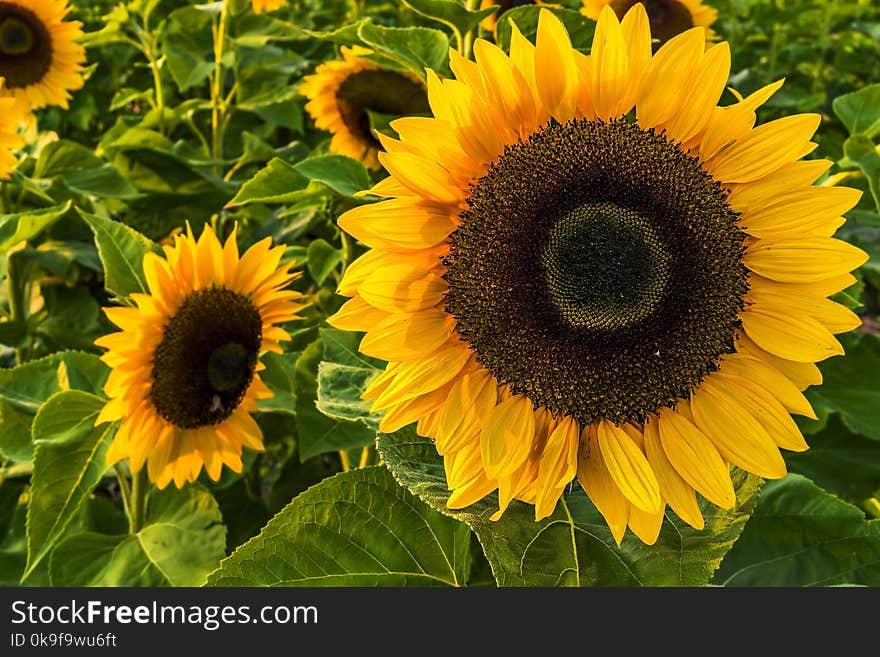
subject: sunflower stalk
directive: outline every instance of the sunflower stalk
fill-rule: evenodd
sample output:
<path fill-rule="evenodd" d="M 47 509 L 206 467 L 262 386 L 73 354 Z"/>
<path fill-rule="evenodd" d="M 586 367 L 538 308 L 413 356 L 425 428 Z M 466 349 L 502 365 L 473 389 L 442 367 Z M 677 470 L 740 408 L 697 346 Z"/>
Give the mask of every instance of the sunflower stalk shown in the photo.
<path fill-rule="evenodd" d="M 148 477 L 146 468 L 142 467 L 132 478 L 130 497 L 129 518 L 130 533 L 135 534 L 139 532 L 143 527 L 146 514 L 147 502 L 148 495 L 151 487 Z"/>
<path fill-rule="evenodd" d="M 226 124 L 225 112 L 229 99 L 223 98 L 223 81 L 225 73 L 222 60 L 225 52 L 230 15 L 229 2 L 223 1 L 217 28 L 214 32 L 214 53 L 215 67 L 211 87 L 212 125 L 212 145 L 211 156 L 215 161 L 223 158 L 223 135 Z"/>
<path fill-rule="evenodd" d="M 479 29 L 478 26 L 474 26 L 464 34 L 460 41 L 460 46 L 459 50 L 461 54 L 465 59 L 469 59 L 471 56 L 475 36 L 475 32 Z M 479 0 L 466 0 L 465 7 L 468 11 L 475 11 L 479 5 Z"/>
<path fill-rule="evenodd" d="M 7 257 L 7 270 L 6 274 L 7 282 L 7 290 L 9 302 L 9 308 L 10 312 L 9 317 L 10 322 L 14 322 L 18 321 L 25 322 L 27 318 L 26 311 L 26 286 L 25 282 L 21 281 L 18 258 L 16 253 L 10 253 Z M 26 353 L 23 347 L 15 347 L 16 363 L 21 366 L 26 360 Z"/>

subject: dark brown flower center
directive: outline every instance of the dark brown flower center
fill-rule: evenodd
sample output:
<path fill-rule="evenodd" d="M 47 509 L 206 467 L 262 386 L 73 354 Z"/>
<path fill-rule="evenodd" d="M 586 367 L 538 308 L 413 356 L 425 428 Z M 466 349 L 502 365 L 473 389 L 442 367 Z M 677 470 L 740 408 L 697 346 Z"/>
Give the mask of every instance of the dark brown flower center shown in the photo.
<path fill-rule="evenodd" d="M 261 344 L 262 320 L 258 310 L 247 297 L 225 288 L 212 287 L 191 293 L 165 325 L 161 342 L 154 352 L 150 398 L 156 410 L 164 419 L 178 427 L 190 429 L 219 423 L 228 417 L 241 402 L 253 378 Z"/>
<path fill-rule="evenodd" d="M 21 88 L 40 82 L 50 69 L 52 61 L 52 42 L 50 33 L 34 12 L 15 4 L 0 1 L 0 77 L 5 78 L 5 86 L 11 88 Z"/>
<path fill-rule="evenodd" d="M 415 115 L 424 115 L 430 112 L 425 87 L 417 81 L 399 72 L 373 69 L 360 71 L 349 75 L 339 86 L 336 93 L 337 104 L 343 120 L 349 130 L 365 142 L 378 149 L 381 145 L 371 130 L 370 114 L 392 118 Z"/>
<path fill-rule="evenodd" d="M 445 276 L 450 285 L 445 309 L 456 318 L 458 332 L 477 354 L 477 358 L 500 381 L 556 415 L 572 416 L 585 426 L 603 418 L 620 423 L 643 420 L 648 414 L 688 398 L 707 373 L 716 369 L 721 355 L 732 351 L 747 288 L 747 270 L 742 263 L 744 235 L 721 187 L 695 159 L 665 137 L 626 121 L 603 122 L 580 119 L 561 125 L 552 121 L 523 142 L 510 146 L 471 189 L 459 229 L 452 235 Z"/>

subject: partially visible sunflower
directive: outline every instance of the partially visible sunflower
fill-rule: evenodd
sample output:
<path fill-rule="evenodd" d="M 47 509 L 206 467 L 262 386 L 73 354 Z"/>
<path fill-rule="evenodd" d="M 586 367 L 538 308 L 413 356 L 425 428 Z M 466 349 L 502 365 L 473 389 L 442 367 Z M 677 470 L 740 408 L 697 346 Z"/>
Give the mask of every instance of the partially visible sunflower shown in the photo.
<path fill-rule="evenodd" d="M 808 449 L 789 413 L 816 417 L 802 390 L 823 380 L 815 363 L 844 351 L 833 335 L 859 327 L 859 317 L 827 297 L 854 283 L 850 271 L 866 261 L 866 253 L 832 236 L 860 196 L 859 190 L 811 185 L 832 163 L 826 160 L 799 161 L 816 146 L 811 140 L 821 118 L 815 114 L 790 116 L 755 127 L 757 110 L 782 84 L 776 82 L 725 108 L 716 106 L 729 80 L 730 56 L 726 42 L 706 49 L 705 29 L 697 26 L 671 39 L 653 54 L 648 15 L 638 4 L 620 21 L 610 6 L 601 11 L 589 56 L 576 52 L 562 23 L 549 11 L 540 12 L 535 46 L 513 29 L 509 55 L 483 39 L 474 43 L 475 63 L 450 53 L 454 79 L 427 78 L 433 118 L 405 118 L 392 123 L 401 140 L 387 140 L 379 159 L 390 175 L 370 191 L 387 200 L 354 208 L 339 218 L 340 227 L 372 249 L 349 266 L 337 291 L 351 298 L 329 322 L 339 328 L 366 332 L 359 350 L 389 363 L 363 394 L 384 415 L 379 428 L 389 433 L 413 422 L 444 457 L 451 508 L 465 507 L 497 490 L 500 516 L 514 498 L 533 505 L 536 520 L 549 516 L 574 476 L 605 518 L 619 544 L 628 526 L 646 544 L 656 541 L 667 504 L 695 529 L 705 525 L 694 491 L 724 509 L 737 504 L 729 470 L 731 464 L 767 479 L 787 473 L 780 450 Z"/>
<path fill-rule="evenodd" d="M 71 90 L 80 89 L 84 83 L 81 73 L 85 59 L 85 49 L 77 42 L 83 35 L 81 22 L 63 20 L 69 11 L 68 0 L 0 0 L 0 77 L 6 77 L 6 87 L 2 94 L 15 97 L 24 108 L 36 109 L 55 104 L 67 109 Z"/>
<path fill-rule="evenodd" d="M 366 166 L 374 169 L 379 167 L 377 156 L 382 144 L 372 131 L 369 112 L 393 117 L 429 113 L 426 91 L 423 81 L 413 74 L 382 68 L 363 56 L 371 54 L 370 50 L 357 46 L 341 48 L 342 59 L 325 62 L 318 66 L 314 74 L 305 77 L 300 90 L 309 100 L 305 107 L 314 120 L 317 127 L 333 134 L 330 145 L 332 152 L 363 161 Z"/>
<path fill-rule="evenodd" d="M 254 13 L 259 14 L 266 12 L 271 12 L 280 8 L 285 4 L 286 0 L 251 0 Z"/>
<path fill-rule="evenodd" d="M 110 464 L 128 458 L 133 473 L 146 465 L 150 479 L 162 489 L 173 481 L 177 487 L 196 479 L 203 467 L 211 479 L 218 480 L 224 464 L 238 473 L 242 468 L 242 447 L 263 451 L 261 430 L 251 415 L 260 400 L 273 395 L 258 375 L 264 367 L 258 358 L 266 351 L 281 352 L 279 343 L 291 336 L 276 324 L 293 320 L 305 305 L 301 293 L 284 288 L 297 277 L 279 264 L 285 247 L 271 247 L 271 238 L 263 239 L 239 257 L 235 230 L 222 247 L 211 227 L 206 226 L 197 242 L 192 233 L 174 236 L 174 246 L 164 246 L 164 258 L 149 252 L 142 263 L 149 293 L 131 295 L 138 307 L 113 307 L 104 309 L 109 319 L 123 330 L 98 339 L 95 343 L 109 350 L 101 357 L 112 369 L 104 389 L 109 399 L 95 423 L 122 420 L 106 456 Z"/>
<path fill-rule="evenodd" d="M 603 8 L 609 5 L 621 20 L 633 6 L 640 3 L 644 5 L 649 18 L 652 37 L 662 43 L 693 27 L 705 27 L 707 41 L 714 41 L 717 37 L 710 28 L 717 18 L 718 11 L 701 0 L 582 0 L 583 6 L 580 12 L 596 21 Z"/>
<path fill-rule="evenodd" d="M 0 181 L 7 179 L 17 163 L 17 159 L 12 150 L 20 148 L 24 145 L 24 140 L 18 131 L 21 115 L 20 108 L 13 98 L 3 96 L 4 82 L 0 77 Z"/>

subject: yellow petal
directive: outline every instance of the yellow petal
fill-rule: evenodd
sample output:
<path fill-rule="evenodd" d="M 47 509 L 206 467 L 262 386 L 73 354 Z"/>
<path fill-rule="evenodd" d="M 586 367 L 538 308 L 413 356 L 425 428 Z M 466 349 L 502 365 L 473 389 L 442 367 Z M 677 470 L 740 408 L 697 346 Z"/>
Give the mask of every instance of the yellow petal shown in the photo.
<path fill-rule="evenodd" d="M 559 19 L 550 10 L 542 9 L 539 15 L 535 52 L 535 78 L 540 100 L 554 118 L 562 124 L 573 117 L 578 80 L 578 71 L 574 58 L 574 53 L 568 33 Z"/>
<path fill-rule="evenodd" d="M 679 110 L 672 119 L 667 122 L 666 127 L 667 134 L 672 140 L 683 142 L 687 141 L 700 132 L 709 121 L 726 84 L 730 70 L 730 53 L 728 44 L 724 42 L 716 45 L 703 55 L 686 97 Z"/>
<path fill-rule="evenodd" d="M 818 127 L 821 119 L 819 114 L 800 114 L 775 120 L 759 126 L 704 163 L 705 168 L 717 179 L 727 183 L 740 183 L 753 181 L 769 174 L 786 164 L 803 156 L 812 136 Z"/>
<path fill-rule="evenodd" d="M 786 466 L 776 445 L 760 424 L 731 395 L 727 393 L 708 376 L 692 396 L 691 408 L 698 427 L 710 438 L 724 458 L 745 470 L 766 478 L 780 478 L 786 475 Z"/>
<path fill-rule="evenodd" d="M 761 238 L 776 238 L 783 239 L 790 234 L 830 237 L 843 222 L 842 215 L 853 207 L 861 196 L 861 191 L 843 187 L 807 187 L 799 189 L 782 191 L 772 200 L 758 210 L 746 212 L 740 219 L 740 223 L 748 234 Z"/>
<path fill-rule="evenodd" d="M 770 176 L 751 183 L 737 184 L 730 185 L 730 192 L 728 196 L 728 203 L 737 211 L 746 211 L 751 210 L 753 206 L 760 208 L 774 203 L 781 194 L 786 194 L 794 190 L 798 192 L 808 188 L 834 164 L 829 160 L 799 160 L 785 165 L 776 171 Z"/>
<path fill-rule="evenodd" d="M 455 320 L 440 308 L 433 308 L 413 313 L 399 313 L 390 315 L 370 327 L 360 344 L 359 350 L 364 354 L 389 361 L 403 361 L 434 352 L 450 339 L 455 326 Z"/>
<path fill-rule="evenodd" d="M 664 511 L 662 510 L 652 513 L 648 513 L 633 505 L 630 509 L 628 521 L 628 525 L 630 529 L 641 541 L 647 545 L 653 545 L 656 541 L 659 535 L 664 517 Z"/>
<path fill-rule="evenodd" d="M 389 317 L 389 313 L 378 309 L 369 304 L 357 295 L 348 301 L 332 316 L 327 318 L 326 322 L 337 329 L 352 331 L 364 331 Z"/>
<path fill-rule="evenodd" d="M 577 421 L 567 417 L 562 419 L 549 436 L 540 459 L 536 485 L 537 489 L 537 497 L 535 505 L 536 520 L 550 515 L 555 507 L 562 488 L 574 478 L 577 472 L 577 455 L 580 437 Z"/>
<path fill-rule="evenodd" d="M 673 117 L 679 110 L 693 80 L 693 73 L 703 53 L 705 42 L 705 34 L 703 28 L 694 28 L 680 34 L 668 41 L 659 48 L 643 81 L 640 97 L 636 106 L 637 117 L 639 125 L 646 129 L 657 126 Z"/>
<path fill-rule="evenodd" d="M 602 11 L 598 19 L 589 59 L 590 67 L 589 81 L 594 110 L 598 118 L 605 120 L 617 117 L 629 111 L 630 107 L 623 107 L 621 101 L 630 85 L 628 53 L 622 30 L 615 13 L 610 6 Z"/>
<path fill-rule="evenodd" d="M 741 333 L 738 339 L 736 347 L 739 353 L 750 357 L 767 364 L 793 383 L 798 390 L 802 391 L 812 385 L 820 385 L 823 379 L 820 370 L 812 363 L 800 363 L 781 358 L 759 347 L 745 334 Z M 792 412 L 804 413 L 796 411 L 789 407 L 787 401 L 782 402 Z M 812 417 L 809 413 L 806 417 Z"/>
<path fill-rule="evenodd" d="M 498 401 L 497 383 L 493 375 L 487 370 L 480 368 L 458 378 L 452 387 L 440 414 L 436 440 L 437 450 L 441 455 L 459 450 L 469 440 L 480 433 L 495 407 Z"/>
<path fill-rule="evenodd" d="M 412 198 L 399 198 L 360 206 L 348 211 L 338 219 L 338 225 L 349 234 L 371 247 L 388 251 L 404 251 L 427 249 L 445 241 L 457 226 L 457 210 L 444 206 Z"/>
<path fill-rule="evenodd" d="M 646 458 L 626 432 L 607 420 L 602 420 L 597 427 L 597 438 L 602 456 L 609 471 L 619 489 L 633 505 L 649 513 L 655 513 L 662 510 L 663 506 L 656 478 Z"/>
<path fill-rule="evenodd" d="M 694 493 L 694 488 L 685 481 L 669 460 L 662 447 L 659 429 L 659 421 L 655 418 L 650 418 L 646 423 L 644 432 L 645 454 L 657 478 L 662 496 L 677 515 L 683 520 L 696 529 L 702 529 L 704 525 L 704 520 Z"/>
<path fill-rule="evenodd" d="M 843 348 L 830 332 L 816 320 L 803 313 L 798 314 L 793 312 L 780 313 L 763 310 L 759 307 L 753 307 L 742 313 L 740 319 L 747 334 L 757 345 L 769 352 L 785 359 L 800 362 L 817 362 L 833 356 L 844 354 Z"/>
<path fill-rule="evenodd" d="M 372 410 L 379 410 L 436 390 L 458 376 L 471 357 L 471 351 L 460 345 L 456 345 L 419 359 L 402 363 L 397 369 L 395 379 L 375 400 Z"/>
<path fill-rule="evenodd" d="M 520 395 L 513 395 L 496 406 L 487 424 L 483 429 L 481 435 L 481 450 L 483 466 L 489 479 L 497 479 L 510 475 L 523 463 L 528 456 L 533 444 L 535 432 L 535 418 L 531 401 Z"/>
<path fill-rule="evenodd" d="M 859 248 L 837 239 L 822 237 L 809 237 L 798 239 L 786 239 L 760 240 L 748 249 L 742 261 L 751 270 L 761 275 L 776 281 L 797 283 L 818 281 L 847 273 L 859 267 L 867 261 L 868 255 Z"/>
<path fill-rule="evenodd" d="M 594 424 L 583 431 L 581 441 L 581 448 L 578 453 L 578 480 L 590 499 L 605 519 L 619 547 L 626 529 L 630 511 L 630 504 L 617 486 L 608 469 L 599 447 L 596 428 Z"/>
<path fill-rule="evenodd" d="M 363 282 L 358 290 L 362 298 L 370 304 L 389 313 L 412 313 L 439 305 L 444 299 L 448 286 L 445 280 L 435 273 L 407 264 L 390 266 L 373 272 Z"/>
<path fill-rule="evenodd" d="M 783 405 L 789 412 L 805 416 L 815 420 L 816 416 L 809 402 L 793 383 L 770 363 L 762 360 L 760 356 L 756 358 L 747 353 L 745 354 L 731 354 L 723 356 L 720 373 L 728 373 L 751 381 L 762 387 Z"/>
<path fill-rule="evenodd" d="M 439 203 L 456 206 L 464 197 L 464 192 L 444 168 L 437 163 L 416 154 L 407 152 L 392 153 L 380 152 L 378 156 L 380 162 L 391 175 L 403 185 L 417 195 Z"/>
<path fill-rule="evenodd" d="M 720 507 L 727 509 L 733 508 L 736 502 L 735 494 L 728 469 L 711 440 L 693 423 L 677 411 L 661 409 L 658 426 L 660 439 L 664 453 L 674 468 L 688 484 L 692 486 L 710 501 Z"/>

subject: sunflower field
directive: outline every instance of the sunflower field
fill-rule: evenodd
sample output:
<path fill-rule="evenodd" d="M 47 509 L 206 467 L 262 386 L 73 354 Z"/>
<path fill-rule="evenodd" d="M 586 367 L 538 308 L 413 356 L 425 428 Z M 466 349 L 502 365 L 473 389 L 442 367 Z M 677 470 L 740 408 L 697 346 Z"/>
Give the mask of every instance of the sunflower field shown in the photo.
<path fill-rule="evenodd" d="M 880 585 L 880 5 L 872 0 L 496 0 L 0 0 L 0 583 L 6 587 L 394 586 L 775 587 Z"/>

